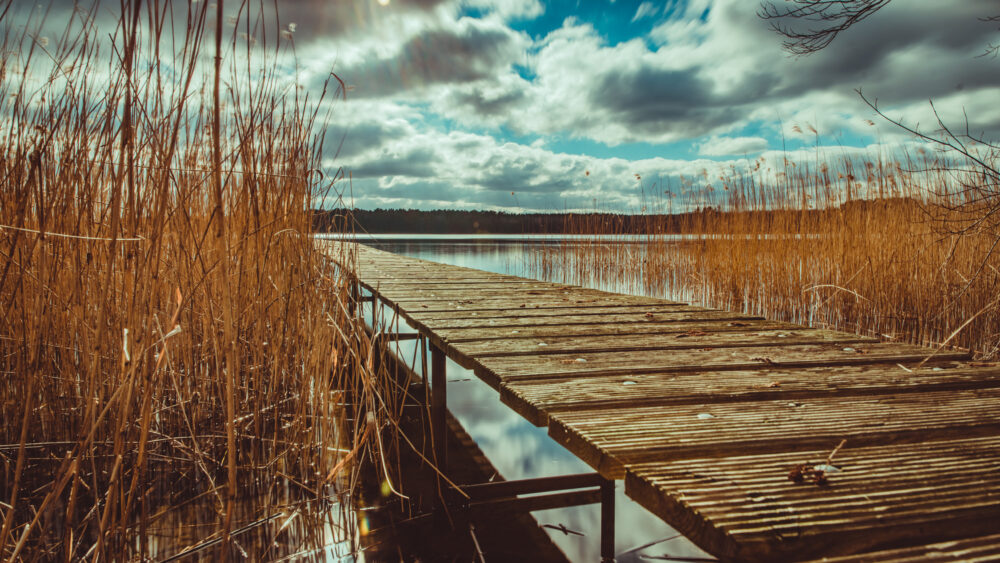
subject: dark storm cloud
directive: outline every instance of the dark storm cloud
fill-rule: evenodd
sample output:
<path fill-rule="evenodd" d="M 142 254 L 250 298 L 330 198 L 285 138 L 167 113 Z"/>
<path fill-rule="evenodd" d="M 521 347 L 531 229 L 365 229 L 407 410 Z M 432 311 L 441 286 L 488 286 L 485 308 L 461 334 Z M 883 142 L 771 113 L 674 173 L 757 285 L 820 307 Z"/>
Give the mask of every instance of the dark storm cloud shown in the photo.
<path fill-rule="evenodd" d="M 557 193 L 542 193 L 518 192 L 512 197 L 510 190 L 504 191 L 481 190 L 474 186 L 462 185 L 450 182 L 430 180 L 419 180 L 413 182 L 401 183 L 380 187 L 359 182 L 356 191 L 359 206 L 364 208 L 387 207 L 394 207 L 427 209 L 474 208 L 478 209 L 489 208 L 556 210 L 565 208 L 566 200 Z"/>
<path fill-rule="evenodd" d="M 326 153 L 331 156 L 350 157 L 371 149 L 380 147 L 388 141 L 401 138 L 408 133 L 408 129 L 400 124 L 381 121 L 369 121 L 349 126 L 332 125 L 326 130 L 325 143 Z"/>
<path fill-rule="evenodd" d="M 474 197 L 476 202 L 481 202 L 485 205 L 502 208 L 557 211 L 567 208 L 567 200 L 556 191 L 542 192 L 535 192 L 515 191 L 515 196 L 505 191 L 472 192 L 467 195 Z"/>
<path fill-rule="evenodd" d="M 365 33 L 392 16 L 416 16 L 430 11 L 447 0 L 393 0 L 384 6 L 375 0 L 294 0 L 278 3 L 278 17 L 284 27 L 289 23 L 295 23 L 297 27 L 295 35 L 296 42 L 302 45 L 313 42 L 324 42 L 342 35 L 353 33 Z M 266 2 L 265 12 L 270 19 L 275 16 L 272 2 Z"/>
<path fill-rule="evenodd" d="M 469 189 L 447 181 L 429 180 L 420 180 L 403 183 L 396 183 L 386 186 L 378 186 L 372 180 L 357 183 L 356 190 L 357 196 L 369 200 L 383 200 L 396 201 L 396 205 L 403 207 L 440 208 L 446 208 L 455 203 L 465 201 L 470 194 Z"/>
<path fill-rule="evenodd" d="M 562 165 L 557 161 L 546 162 L 530 158 L 519 158 L 508 155 L 493 155 L 481 167 L 482 171 L 474 180 L 475 184 L 488 190 L 542 193 L 560 192 L 573 188 L 574 184 L 569 178 L 572 167 Z"/>
<path fill-rule="evenodd" d="M 514 108 L 526 100 L 527 96 L 523 89 L 515 89 L 495 94 L 487 92 L 484 88 L 476 87 L 467 92 L 455 92 L 452 96 L 451 101 L 453 106 L 459 106 L 467 108 L 476 114 L 482 116 L 506 116 Z"/>
<path fill-rule="evenodd" d="M 698 76 L 698 69 L 679 70 L 663 70 L 644 65 L 637 68 L 612 70 L 599 77 L 589 95 L 590 104 L 609 114 L 613 120 L 618 121 L 637 131 L 646 131 L 687 133 L 708 130 L 740 118 L 743 112 L 732 105 L 733 100 L 719 100 L 713 92 L 712 84 Z"/>
<path fill-rule="evenodd" d="M 506 170 L 502 173 L 489 174 L 475 181 L 477 185 L 492 191 L 523 193 L 559 193 L 574 188 L 576 184 L 567 177 L 550 178 L 546 176 L 530 175 L 521 170 Z"/>
<path fill-rule="evenodd" d="M 811 90 L 819 90 L 846 84 L 883 83 L 886 88 L 896 84 L 894 95 L 904 96 L 908 93 L 923 98 L 947 92 L 953 88 L 956 77 L 963 76 L 967 85 L 994 84 L 995 62 L 976 57 L 992 41 L 998 40 L 996 25 L 980 20 L 991 13 L 980 4 L 978 9 L 968 9 L 980 3 L 973 2 L 965 6 L 954 6 L 936 11 L 905 9 L 903 1 L 897 6 L 893 5 L 840 35 L 831 46 L 815 55 L 801 59 L 798 64 L 788 66 L 796 71 L 788 74 L 783 94 L 794 95 Z M 905 68 L 893 68 L 901 63 L 898 56 L 917 51 L 939 55 L 946 55 L 953 59 L 952 64 L 945 68 Z M 896 71 L 906 71 L 906 81 L 899 80 Z M 994 72 L 982 72 L 991 67 Z"/>
<path fill-rule="evenodd" d="M 386 96 L 402 91 L 434 84 L 463 83 L 493 77 L 498 69 L 507 66 L 515 36 L 510 30 L 470 24 L 459 30 L 428 30 L 404 43 L 396 54 L 389 58 L 374 59 L 338 70 L 338 74 L 355 87 L 354 97 Z"/>
<path fill-rule="evenodd" d="M 404 154 L 393 154 L 385 150 L 371 161 L 350 168 L 353 178 L 366 178 L 400 176 L 420 178 L 428 178 L 436 175 L 435 164 L 440 160 L 435 151 L 430 148 L 416 148 Z"/>

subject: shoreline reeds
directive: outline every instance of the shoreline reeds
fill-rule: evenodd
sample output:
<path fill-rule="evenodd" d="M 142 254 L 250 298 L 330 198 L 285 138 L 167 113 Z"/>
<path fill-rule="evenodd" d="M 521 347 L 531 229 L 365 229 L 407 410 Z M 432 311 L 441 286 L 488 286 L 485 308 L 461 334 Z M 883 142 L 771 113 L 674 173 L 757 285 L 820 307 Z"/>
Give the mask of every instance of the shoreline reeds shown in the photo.
<path fill-rule="evenodd" d="M 701 177 L 685 179 L 683 189 L 701 194 L 696 209 L 682 215 L 652 214 L 641 232 L 614 230 L 614 224 L 570 223 L 566 234 L 641 235 L 640 244 L 609 244 L 602 239 L 564 244 L 534 257 L 531 266 L 537 274 L 560 281 L 622 287 L 626 290 L 810 325 L 845 330 L 889 340 L 968 349 L 981 358 L 992 359 L 1000 353 L 1000 259 L 997 254 L 997 231 L 988 193 L 996 193 L 996 186 L 980 184 L 985 177 L 948 154 L 911 154 L 900 150 L 893 159 L 885 155 L 828 159 L 818 156 L 815 163 L 753 161 L 748 170 L 728 170 L 711 179 L 706 171 Z"/>
<path fill-rule="evenodd" d="M 311 240 L 311 202 L 333 184 L 317 174 L 323 138 L 316 135 L 330 105 L 303 95 L 281 75 L 280 64 L 294 56 L 291 35 L 279 33 L 263 2 L 222 3 L 122 2 L 111 22 L 105 5 L 54 6 L 21 14 L 11 0 L 0 4 L 4 56 L 0 71 L 0 107 L 7 117 L 0 131 L 0 428 L 0 559 L 126 559 L 170 556 L 198 542 L 179 523 L 196 522 L 215 554 L 273 558 L 303 547 L 321 559 L 331 530 L 343 529 L 349 551 L 351 522 L 341 494 L 357 478 L 353 463 L 342 463 L 349 451 L 359 459 L 378 446 L 355 420 L 388 416 L 373 399 L 387 384 L 365 359 L 373 348 L 355 309 L 350 311 L 350 277 Z M 229 535 L 256 522 L 259 543 Z"/>

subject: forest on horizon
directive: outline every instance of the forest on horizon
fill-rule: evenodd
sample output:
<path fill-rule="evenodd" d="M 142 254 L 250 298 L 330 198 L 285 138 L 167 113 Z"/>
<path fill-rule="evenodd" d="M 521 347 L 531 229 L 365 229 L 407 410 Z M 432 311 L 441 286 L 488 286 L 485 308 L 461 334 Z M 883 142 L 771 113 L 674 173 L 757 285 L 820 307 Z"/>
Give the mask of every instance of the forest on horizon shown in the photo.
<path fill-rule="evenodd" d="M 845 203 L 835 208 L 819 209 L 792 209 L 737 211 L 722 211 L 712 207 L 700 208 L 690 212 L 671 214 L 650 214 L 601 212 L 583 213 L 519 213 L 475 210 L 353 209 L 313 210 L 313 225 L 316 233 L 347 232 L 389 234 L 564 234 L 568 233 L 625 234 L 712 232 L 713 217 L 731 214 L 771 218 L 776 227 L 789 225 L 788 217 L 795 216 L 807 222 L 825 213 L 851 211 L 864 212 L 874 207 L 920 206 L 920 202 L 907 198 L 891 198 L 871 201 L 856 200 Z"/>

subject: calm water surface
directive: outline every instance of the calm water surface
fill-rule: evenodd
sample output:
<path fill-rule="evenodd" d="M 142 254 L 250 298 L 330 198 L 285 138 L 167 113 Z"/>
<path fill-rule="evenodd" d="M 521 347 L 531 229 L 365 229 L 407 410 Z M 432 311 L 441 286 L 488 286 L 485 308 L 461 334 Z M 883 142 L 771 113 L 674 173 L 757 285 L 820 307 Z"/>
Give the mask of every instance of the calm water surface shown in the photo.
<path fill-rule="evenodd" d="M 467 370 L 448 360 L 448 407 L 506 479 L 520 479 L 593 471 L 588 465 L 547 436 L 546 429 L 534 426 L 499 401 L 497 393 Z M 501 237 L 433 236 L 418 238 L 412 235 L 376 237 L 362 242 L 380 249 L 412 257 L 499 273 L 530 277 L 531 254 L 543 251 L 545 245 L 560 243 L 560 237 L 512 236 Z M 622 481 L 618 481 L 616 489 L 616 550 L 618 562 L 648 561 L 651 556 L 662 561 L 663 556 L 702 557 L 708 556 L 659 519 L 626 497 Z M 547 530 L 556 543 L 572 561 L 599 561 L 599 505 L 534 512 L 539 524 L 563 525 L 586 535 L 565 535 L 559 531 Z M 402 358 L 413 358 L 413 342 L 405 342 L 401 344 Z M 605 287 L 599 288 L 628 292 L 630 288 Z M 608 244 L 637 244 L 619 239 Z"/>

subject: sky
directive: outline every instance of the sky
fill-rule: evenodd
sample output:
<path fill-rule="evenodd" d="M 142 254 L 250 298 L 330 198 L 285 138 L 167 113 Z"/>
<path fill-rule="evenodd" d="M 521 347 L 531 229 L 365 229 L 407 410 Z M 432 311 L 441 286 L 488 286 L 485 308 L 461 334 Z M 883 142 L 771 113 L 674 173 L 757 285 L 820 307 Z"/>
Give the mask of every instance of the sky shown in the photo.
<path fill-rule="evenodd" d="M 374 0 L 333 5 L 299 3 L 284 16 L 296 20 L 295 42 L 301 65 L 335 72 L 349 86 L 346 100 L 335 109 L 327 140 L 341 150 L 326 160 L 350 173 L 354 205 L 365 208 L 449 208 L 524 211 L 608 209 L 635 212 L 680 185 L 679 178 L 713 175 L 760 157 L 777 159 L 801 149 L 813 157 L 817 143 L 829 155 L 902 144 L 913 140 L 866 108 L 856 91 L 860 89 L 892 114 L 932 130 L 931 98 L 947 122 L 963 126 L 963 109 L 974 131 L 996 132 L 1000 123 L 1000 60 L 981 56 L 1000 36 L 997 23 L 980 19 L 998 11 L 993 0 L 899 0 L 839 36 L 829 48 L 814 55 L 795 57 L 782 50 L 780 37 L 755 15 L 760 4 L 747 0 L 670 0 L 663 2 L 616 0 Z"/>
<path fill-rule="evenodd" d="M 1000 13 L 994 0 L 898 0 L 840 35 L 828 48 L 809 56 L 792 56 L 781 48 L 782 38 L 755 14 L 761 5 L 753 0 L 555 0 L 283 0 L 278 2 L 285 80 L 298 82 L 299 89 L 317 96 L 333 73 L 348 86 L 344 98 L 329 94 L 323 163 L 328 175 L 341 169 L 346 177 L 335 185 L 347 204 L 362 208 L 473 209 L 520 211 L 606 210 L 636 212 L 678 202 L 692 178 L 708 179 L 763 164 L 889 151 L 914 143 L 913 138 L 874 114 L 857 95 L 860 89 L 889 114 L 929 132 L 936 128 L 930 100 L 948 125 L 985 134 L 995 140 L 1000 127 L 1000 59 L 981 55 L 1000 40 L 1000 23 L 982 19 Z M 73 4 L 58 0 L 47 24 L 57 26 Z M 315 202 L 317 206 L 338 205 L 333 199 Z M 37 4 L 17 0 L 24 10 Z"/>

